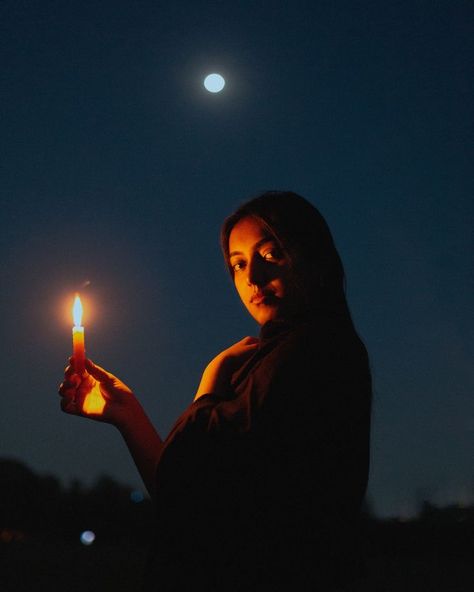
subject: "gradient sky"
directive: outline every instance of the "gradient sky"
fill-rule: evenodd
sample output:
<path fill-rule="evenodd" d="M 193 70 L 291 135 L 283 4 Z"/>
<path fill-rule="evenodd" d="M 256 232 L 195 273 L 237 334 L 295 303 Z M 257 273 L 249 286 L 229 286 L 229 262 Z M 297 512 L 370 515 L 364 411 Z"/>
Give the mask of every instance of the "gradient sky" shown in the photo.
<path fill-rule="evenodd" d="M 0 456 L 20 459 L 39 472 L 91 483 L 101 472 L 138 487 L 139 477 L 115 428 L 60 413 L 57 390 L 71 347 L 70 307 L 75 290 L 81 291 L 87 308 L 86 339 L 89 356 L 131 385 L 163 436 L 193 397 L 205 364 L 229 344 L 259 331 L 235 295 L 218 247 L 219 224 L 239 203 L 265 189 L 291 189 L 310 199 L 327 219 L 346 269 L 348 298 L 354 320 L 371 356 L 375 392 L 369 496 L 379 515 L 410 515 L 426 496 L 437 503 L 474 502 L 472 328 L 472 106 L 473 10 L 471 1 L 322 2 L 209 2 L 8 0 L 0 4 L 1 91 L 0 330 Z M 212 95 L 201 86 L 206 73 L 218 71 L 228 80 L 223 93 Z"/>

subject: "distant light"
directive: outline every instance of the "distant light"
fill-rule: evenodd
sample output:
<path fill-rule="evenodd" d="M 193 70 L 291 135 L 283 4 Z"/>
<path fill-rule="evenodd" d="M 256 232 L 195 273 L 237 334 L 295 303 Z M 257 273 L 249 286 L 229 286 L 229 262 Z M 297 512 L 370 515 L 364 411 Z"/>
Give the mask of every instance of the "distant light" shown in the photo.
<path fill-rule="evenodd" d="M 225 85 L 225 79 L 221 75 L 216 73 L 212 73 L 207 76 L 204 81 L 204 85 L 207 90 L 212 93 L 216 93 L 221 92 Z"/>
<path fill-rule="evenodd" d="M 144 500 L 144 496 L 142 492 L 138 490 L 135 490 L 131 492 L 130 497 L 131 501 L 135 503 L 139 503 L 143 501 Z"/>
<path fill-rule="evenodd" d="M 95 540 L 96 536 L 94 532 L 89 530 L 85 530 L 87 531 L 82 532 L 80 536 L 80 540 L 82 544 L 88 546 L 92 544 Z"/>

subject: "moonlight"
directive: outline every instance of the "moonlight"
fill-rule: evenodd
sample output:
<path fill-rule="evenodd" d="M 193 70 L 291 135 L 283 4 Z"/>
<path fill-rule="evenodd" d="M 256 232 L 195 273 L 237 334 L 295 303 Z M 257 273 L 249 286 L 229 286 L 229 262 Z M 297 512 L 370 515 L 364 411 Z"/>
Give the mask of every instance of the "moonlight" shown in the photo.
<path fill-rule="evenodd" d="M 216 73 L 212 73 L 207 76 L 204 80 L 204 86 L 209 92 L 214 93 L 218 93 L 222 91 L 225 85 L 225 80 L 221 75 Z"/>

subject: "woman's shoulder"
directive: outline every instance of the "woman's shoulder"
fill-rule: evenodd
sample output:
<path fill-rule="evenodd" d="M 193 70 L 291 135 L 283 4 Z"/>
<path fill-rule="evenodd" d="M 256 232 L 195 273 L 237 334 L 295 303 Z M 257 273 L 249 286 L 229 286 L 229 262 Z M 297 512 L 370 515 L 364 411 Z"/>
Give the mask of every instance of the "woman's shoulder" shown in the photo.
<path fill-rule="evenodd" d="M 360 390 L 367 390 L 366 385 L 370 383 L 370 372 L 367 351 L 351 323 L 341 319 L 332 319 L 328 317 L 315 317 L 302 320 L 289 326 L 271 341 L 263 343 L 260 363 L 255 365 L 254 370 L 249 376 L 255 386 L 271 391 L 299 390 L 303 392 L 325 389 Z"/>

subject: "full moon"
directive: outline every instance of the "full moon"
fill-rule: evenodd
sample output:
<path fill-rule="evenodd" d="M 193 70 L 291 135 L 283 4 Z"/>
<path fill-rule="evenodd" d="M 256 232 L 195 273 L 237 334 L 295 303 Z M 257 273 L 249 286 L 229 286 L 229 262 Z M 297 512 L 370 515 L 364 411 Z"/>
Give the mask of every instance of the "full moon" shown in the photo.
<path fill-rule="evenodd" d="M 216 93 L 221 92 L 225 85 L 225 80 L 221 75 L 216 73 L 212 73 L 207 76 L 204 80 L 204 86 L 208 91 L 212 93 Z"/>

